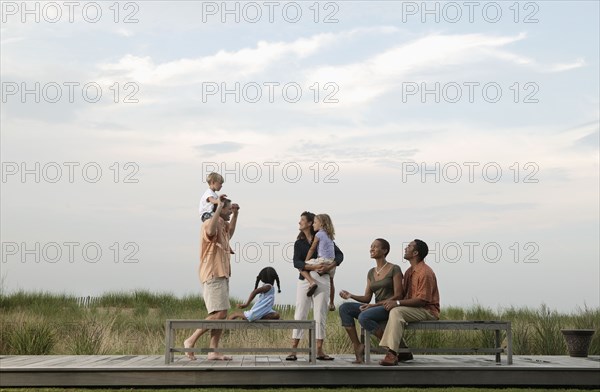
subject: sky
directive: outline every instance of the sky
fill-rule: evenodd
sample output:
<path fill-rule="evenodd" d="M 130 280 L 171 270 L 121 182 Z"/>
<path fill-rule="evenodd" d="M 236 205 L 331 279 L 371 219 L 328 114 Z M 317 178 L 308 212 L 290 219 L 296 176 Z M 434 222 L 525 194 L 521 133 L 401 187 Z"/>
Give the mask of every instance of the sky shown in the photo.
<path fill-rule="evenodd" d="M 219 171 L 226 179 L 221 191 L 241 206 L 238 225 L 231 244 L 236 253 L 232 258 L 231 296 L 245 298 L 254 287 L 255 277 L 266 265 L 277 269 L 283 286 L 276 303 L 294 304 L 297 276 L 291 261 L 300 215 L 304 210 L 331 215 L 336 231 L 335 240 L 346 256 L 335 277 L 336 289 L 363 294 L 368 270 L 375 265 L 368 252 L 374 238 L 386 238 L 392 246 L 387 260 L 408 269 L 402 250 L 415 237 L 429 243 L 430 255 L 425 259 L 437 275 L 442 307 L 482 305 L 494 309 L 547 306 L 565 312 L 600 306 L 599 99 L 599 3 L 595 1 L 474 2 L 346 1 L 246 2 L 150 1 L 116 2 L 3 2 L 0 45 L 1 111 L 1 286 L 4 294 L 20 290 L 97 296 L 107 292 L 143 290 L 200 296 L 202 288 L 198 277 L 200 220 L 198 206 L 208 172 Z"/>

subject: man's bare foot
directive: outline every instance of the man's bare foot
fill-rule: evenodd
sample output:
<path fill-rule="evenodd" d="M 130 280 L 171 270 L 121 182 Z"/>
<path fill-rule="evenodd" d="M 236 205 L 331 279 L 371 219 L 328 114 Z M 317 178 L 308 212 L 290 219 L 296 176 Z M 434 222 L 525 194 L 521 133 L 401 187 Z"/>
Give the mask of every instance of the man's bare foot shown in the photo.
<path fill-rule="evenodd" d="M 351 363 L 355 364 L 360 364 L 364 363 L 364 354 L 365 348 L 364 344 L 361 344 L 354 348 L 355 352 L 356 360 Z"/>
<path fill-rule="evenodd" d="M 197 360 L 193 352 L 186 352 L 185 354 L 189 360 Z M 184 348 L 193 348 L 193 345 L 187 340 L 185 340 L 184 343 Z"/>
<path fill-rule="evenodd" d="M 232 360 L 232 357 L 221 354 L 221 353 L 212 352 L 208 354 L 207 359 L 208 360 L 215 360 L 228 361 Z"/>

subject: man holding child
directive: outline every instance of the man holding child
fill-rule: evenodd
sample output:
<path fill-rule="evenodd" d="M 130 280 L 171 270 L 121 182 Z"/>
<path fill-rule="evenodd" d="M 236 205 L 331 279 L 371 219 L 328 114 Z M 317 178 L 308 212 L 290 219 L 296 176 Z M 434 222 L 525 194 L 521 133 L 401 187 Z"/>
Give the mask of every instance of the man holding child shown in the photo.
<path fill-rule="evenodd" d="M 230 203 L 232 202 L 222 194 L 214 206 L 213 215 L 202 224 L 201 235 L 200 267 L 199 272 L 201 281 L 204 286 L 203 296 L 208 312 L 207 320 L 213 320 L 226 319 L 228 310 L 230 306 L 229 297 L 229 278 L 231 274 L 230 260 L 231 250 L 229 242 L 235 231 L 239 209 L 239 205 Z M 208 331 L 204 329 L 197 329 L 191 336 L 184 341 L 184 348 L 192 348 L 200 336 Z M 211 330 L 210 348 L 217 350 L 222 330 Z M 215 351 L 206 356 L 210 360 L 231 360 L 232 358 Z M 192 360 L 196 359 L 192 351 L 185 354 Z"/>

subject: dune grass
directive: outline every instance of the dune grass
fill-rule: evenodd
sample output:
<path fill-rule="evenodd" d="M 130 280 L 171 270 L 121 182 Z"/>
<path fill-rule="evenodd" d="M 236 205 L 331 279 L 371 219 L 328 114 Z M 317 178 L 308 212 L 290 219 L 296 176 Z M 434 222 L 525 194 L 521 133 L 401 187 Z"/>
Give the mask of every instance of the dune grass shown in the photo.
<path fill-rule="evenodd" d="M 129 293 L 109 293 L 85 302 L 85 306 L 81 306 L 82 300 L 73 296 L 39 293 L 16 292 L 8 295 L 0 294 L 0 354 L 19 355 L 51 354 L 56 355 L 78 354 L 95 355 L 161 355 L 164 349 L 164 321 L 169 318 L 178 319 L 200 319 L 208 315 L 203 301 L 198 295 L 178 298 L 171 294 L 138 291 Z M 538 309 L 512 307 L 498 310 L 475 306 L 469 308 L 447 307 L 442 309 L 441 318 L 449 320 L 506 320 L 512 322 L 515 355 L 567 355 L 567 349 L 560 331 L 563 328 L 590 328 L 596 330 L 590 349 L 590 355 L 600 355 L 600 309 L 578 308 L 568 314 L 559 313 L 542 304 Z M 492 346 L 494 337 L 492 331 L 407 331 L 407 343 L 420 347 L 451 347 Z M 285 330 L 238 330 L 223 332 L 222 347 L 290 347 L 290 332 Z M 337 312 L 329 312 L 327 326 L 326 351 L 332 353 L 352 353 L 351 345 L 343 329 Z M 278 306 L 278 310 L 284 319 L 293 319 L 294 310 L 292 306 Z M 191 331 L 177 331 L 176 340 L 180 344 Z M 232 308 L 239 301 L 232 298 Z"/>

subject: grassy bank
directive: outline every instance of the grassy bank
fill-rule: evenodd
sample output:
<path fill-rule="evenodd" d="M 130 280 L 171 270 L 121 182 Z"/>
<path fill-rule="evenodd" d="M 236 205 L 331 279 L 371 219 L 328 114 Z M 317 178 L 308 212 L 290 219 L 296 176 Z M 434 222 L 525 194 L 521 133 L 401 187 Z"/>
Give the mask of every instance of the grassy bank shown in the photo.
<path fill-rule="evenodd" d="M 74 296 L 20 292 L 0 296 L 0 354 L 82 354 L 91 355 L 100 354 L 159 355 L 164 352 L 164 323 L 166 319 L 204 318 L 207 313 L 202 299 L 197 296 L 178 298 L 172 295 L 139 291 L 132 293 L 108 293 L 82 305 L 82 301 Z M 506 320 L 512 322 L 515 355 L 567 355 L 567 349 L 560 328 L 590 328 L 596 330 L 590 350 L 590 355 L 600 355 L 600 309 L 578 308 L 569 314 L 559 313 L 544 306 L 535 309 L 525 308 L 512 308 L 494 310 L 478 306 L 467 308 L 447 307 L 442 310 L 441 318 L 451 320 Z M 420 347 L 452 347 L 493 346 L 493 332 L 469 331 L 409 331 L 408 343 Z M 222 343 L 223 347 L 288 347 L 290 343 L 290 331 L 249 330 L 245 331 L 225 331 Z M 349 341 L 343 329 L 337 312 L 330 312 L 327 325 L 326 351 L 333 353 L 352 353 Z M 294 308 L 289 305 L 277 308 L 284 319 L 293 319 Z M 177 331 L 177 341 L 181 343 L 190 331 Z"/>

